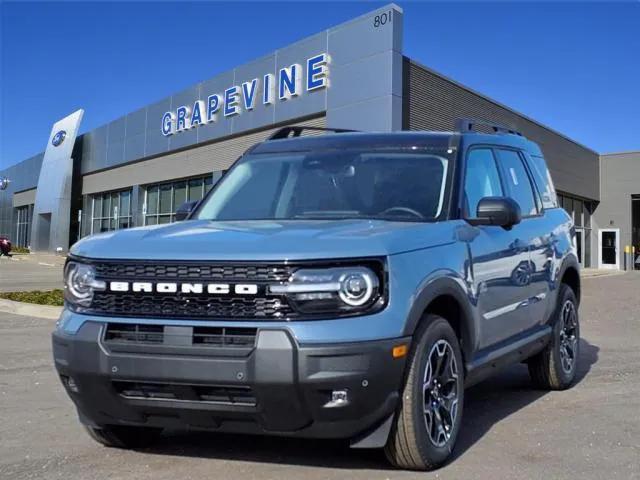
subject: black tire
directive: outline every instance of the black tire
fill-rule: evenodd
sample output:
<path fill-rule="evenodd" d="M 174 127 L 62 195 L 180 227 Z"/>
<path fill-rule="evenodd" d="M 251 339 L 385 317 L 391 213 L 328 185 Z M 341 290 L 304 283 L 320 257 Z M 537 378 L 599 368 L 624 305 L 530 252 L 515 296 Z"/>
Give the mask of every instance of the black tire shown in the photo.
<path fill-rule="evenodd" d="M 143 448 L 153 444 L 160 436 L 162 429 L 146 427 L 126 426 L 106 426 L 99 428 L 90 427 L 85 425 L 85 428 L 89 435 L 96 441 L 107 447 L 125 449 Z"/>
<path fill-rule="evenodd" d="M 530 375 L 535 385 L 539 388 L 549 390 L 563 390 L 569 388 L 574 381 L 578 365 L 579 356 L 580 334 L 577 298 L 572 290 L 567 284 L 561 284 L 558 294 L 558 303 L 552 317 L 553 325 L 552 337 L 546 348 L 528 361 Z M 571 362 L 567 362 L 567 355 L 571 356 Z"/>
<path fill-rule="evenodd" d="M 461 424 L 464 393 L 464 373 L 462 357 L 457 336 L 451 326 L 444 318 L 434 315 L 426 315 L 415 335 L 407 366 L 408 370 L 400 403 L 389 438 L 385 447 L 385 454 L 390 463 L 399 468 L 414 470 L 432 470 L 442 465 L 449 457 L 455 444 Z M 433 360 L 434 348 L 437 362 L 442 356 L 442 364 L 453 358 L 455 363 L 448 366 L 450 379 L 446 380 L 446 375 L 439 376 L 437 365 Z M 429 399 L 429 409 L 425 408 L 425 397 Z M 431 415 L 431 433 L 427 427 Z M 452 399 L 451 392 L 455 394 L 455 405 Z M 425 389 L 425 380 L 428 380 L 429 387 Z M 446 411 L 453 411 L 453 415 L 447 415 Z M 443 430 L 437 429 L 438 425 L 444 426 Z M 435 433 L 436 441 L 432 440 Z"/>

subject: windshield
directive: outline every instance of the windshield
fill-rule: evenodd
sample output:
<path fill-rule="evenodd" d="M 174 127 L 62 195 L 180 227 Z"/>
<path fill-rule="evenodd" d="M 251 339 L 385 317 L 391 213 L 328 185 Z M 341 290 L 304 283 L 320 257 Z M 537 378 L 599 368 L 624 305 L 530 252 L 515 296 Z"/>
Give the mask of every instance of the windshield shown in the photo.
<path fill-rule="evenodd" d="M 333 219 L 364 218 L 406 221 L 434 221 L 442 212 L 448 165 L 448 159 L 430 153 L 402 152 L 323 151 L 301 153 L 255 154 L 244 157 L 225 177 L 199 208 L 193 218 L 224 221 L 241 220 Z"/>

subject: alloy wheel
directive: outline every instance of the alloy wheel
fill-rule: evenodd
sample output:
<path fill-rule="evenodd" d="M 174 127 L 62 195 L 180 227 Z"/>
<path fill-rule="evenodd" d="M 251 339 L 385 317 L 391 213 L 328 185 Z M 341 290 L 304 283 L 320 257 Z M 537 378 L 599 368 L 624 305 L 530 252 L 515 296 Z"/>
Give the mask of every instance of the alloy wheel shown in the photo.
<path fill-rule="evenodd" d="M 562 307 L 560 321 L 559 348 L 561 363 L 564 373 L 571 374 L 575 366 L 578 342 L 578 322 L 576 309 L 573 301 L 567 300 Z"/>
<path fill-rule="evenodd" d="M 452 346 L 445 340 L 441 339 L 435 343 L 429 352 L 423 382 L 423 398 L 425 425 L 431 442 L 437 447 L 444 447 L 451 437 L 457 416 L 459 395 L 458 386 L 458 366 Z"/>

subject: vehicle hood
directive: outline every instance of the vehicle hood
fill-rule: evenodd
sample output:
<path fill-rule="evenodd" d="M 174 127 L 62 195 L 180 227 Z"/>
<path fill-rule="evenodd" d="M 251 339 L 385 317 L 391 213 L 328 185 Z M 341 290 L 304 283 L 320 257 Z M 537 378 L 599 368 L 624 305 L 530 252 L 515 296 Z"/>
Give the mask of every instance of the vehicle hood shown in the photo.
<path fill-rule="evenodd" d="M 374 220 L 253 221 L 219 222 L 204 220 L 194 220 L 159 226 L 134 228 L 94 235 L 81 240 L 70 249 L 72 255 L 98 259 L 219 260 L 293 260 L 383 256 L 445 244 L 454 241 L 451 226 L 441 223 L 417 223 Z"/>

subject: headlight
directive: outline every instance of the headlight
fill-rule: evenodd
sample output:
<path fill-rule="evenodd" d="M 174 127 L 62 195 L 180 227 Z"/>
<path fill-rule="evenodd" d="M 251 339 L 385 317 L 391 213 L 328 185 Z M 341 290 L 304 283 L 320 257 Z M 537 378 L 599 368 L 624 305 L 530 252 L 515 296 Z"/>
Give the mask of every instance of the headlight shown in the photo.
<path fill-rule="evenodd" d="M 89 307 L 93 299 L 94 291 L 106 290 L 106 282 L 96 279 L 96 275 L 95 268 L 90 265 L 69 261 L 65 267 L 64 275 L 65 291 L 65 299 L 72 304 L 85 307 Z"/>
<path fill-rule="evenodd" d="M 293 307 L 303 313 L 355 313 L 370 309 L 380 298 L 380 282 L 378 276 L 370 269 L 366 267 L 338 267 L 323 269 L 300 269 L 294 273 L 286 284 L 270 286 L 269 291 L 274 294 L 282 294 L 287 296 Z"/>

